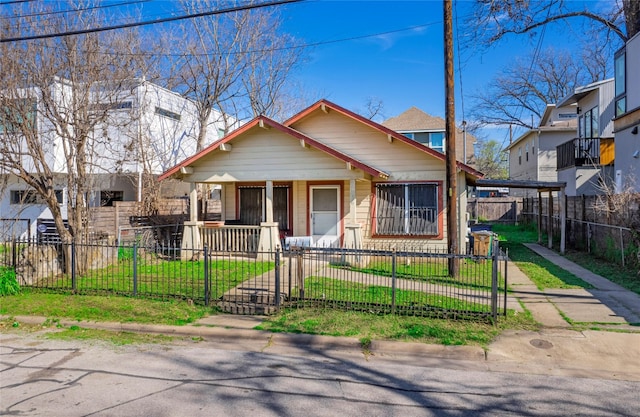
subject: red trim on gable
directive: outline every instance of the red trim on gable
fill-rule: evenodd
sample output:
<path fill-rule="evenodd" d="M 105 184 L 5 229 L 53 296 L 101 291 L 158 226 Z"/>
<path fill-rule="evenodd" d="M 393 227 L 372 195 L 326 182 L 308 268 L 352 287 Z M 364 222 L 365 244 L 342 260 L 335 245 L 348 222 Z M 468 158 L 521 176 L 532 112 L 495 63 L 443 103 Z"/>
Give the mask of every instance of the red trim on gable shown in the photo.
<path fill-rule="evenodd" d="M 178 172 L 181 168 L 186 167 L 192 163 L 214 151 L 222 144 L 227 143 L 236 137 L 246 132 L 259 124 L 260 120 L 269 120 L 262 116 L 259 116 L 235 130 L 228 135 L 219 140 L 214 142 L 199 152 L 181 162 L 177 165 L 161 174 L 158 178 L 159 181 L 165 179 Z"/>
<path fill-rule="evenodd" d="M 321 99 L 316 103 L 285 121 L 282 125 L 290 127 L 295 123 L 305 118 L 316 111 L 322 111 L 322 106 L 338 112 L 352 119 L 369 126 L 387 135 L 391 135 L 393 138 L 409 145 L 444 162 L 446 158 L 445 154 L 439 152 L 382 125 L 355 113 L 347 109 L 325 99 Z M 457 161 L 457 168 L 462 170 L 473 176 L 480 178 L 484 177 L 483 174 L 467 165 Z"/>
<path fill-rule="evenodd" d="M 267 125 L 299 140 L 303 140 L 312 147 L 326 153 L 351 165 L 377 178 L 387 178 L 389 174 L 364 163 L 348 155 L 317 141 L 310 137 L 290 127 L 283 125 L 264 116 L 260 116 L 231 133 L 227 136 L 213 143 L 198 153 L 188 158 L 182 162 L 159 176 L 159 180 L 165 179 L 178 172 L 181 168 L 189 165 L 219 148 L 220 145 L 227 143 L 251 129 L 262 124 Z"/>

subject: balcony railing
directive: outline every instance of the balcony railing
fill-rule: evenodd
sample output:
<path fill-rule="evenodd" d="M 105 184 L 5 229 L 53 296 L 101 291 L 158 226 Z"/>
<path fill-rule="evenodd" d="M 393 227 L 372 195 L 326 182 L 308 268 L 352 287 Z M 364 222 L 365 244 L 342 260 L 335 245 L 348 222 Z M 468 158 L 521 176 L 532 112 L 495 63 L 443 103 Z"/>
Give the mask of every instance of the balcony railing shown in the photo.
<path fill-rule="evenodd" d="M 576 138 L 557 146 L 557 169 L 562 169 L 571 167 L 592 166 L 597 166 L 601 165 L 601 143 L 600 138 Z"/>

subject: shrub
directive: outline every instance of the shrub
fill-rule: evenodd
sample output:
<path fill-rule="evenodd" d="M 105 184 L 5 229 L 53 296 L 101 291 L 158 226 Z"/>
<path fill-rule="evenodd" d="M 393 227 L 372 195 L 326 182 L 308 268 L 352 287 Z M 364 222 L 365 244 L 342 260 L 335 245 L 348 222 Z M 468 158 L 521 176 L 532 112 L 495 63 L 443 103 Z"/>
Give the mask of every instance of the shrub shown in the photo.
<path fill-rule="evenodd" d="M 17 294 L 20 290 L 19 284 L 18 284 L 15 272 L 13 269 L 5 267 L 0 267 L 0 296 L 9 295 L 13 295 Z"/>

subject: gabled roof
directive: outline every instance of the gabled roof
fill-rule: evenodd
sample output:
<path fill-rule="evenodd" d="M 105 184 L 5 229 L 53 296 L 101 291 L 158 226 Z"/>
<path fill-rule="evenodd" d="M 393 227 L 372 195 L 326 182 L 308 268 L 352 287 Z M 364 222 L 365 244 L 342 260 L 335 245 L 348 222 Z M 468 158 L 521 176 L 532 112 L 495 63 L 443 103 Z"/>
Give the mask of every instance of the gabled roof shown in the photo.
<path fill-rule="evenodd" d="M 446 126 L 445 120 L 439 117 L 432 116 L 413 106 L 404 112 L 383 122 L 382 125 L 391 129 L 398 131 L 417 131 L 440 130 L 445 130 Z"/>
<path fill-rule="evenodd" d="M 384 125 L 375 122 L 327 100 L 322 99 L 284 122 L 284 126 L 291 126 L 302 120 L 312 114 L 318 112 L 322 112 L 327 113 L 332 110 L 352 119 L 360 122 L 386 135 L 391 140 L 397 140 L 406 144 L 422 152 L 430 155 L 441 161 L 446 162 L 446 155 L 418 142 L 409 138 L 402 134 Z M 457 167 L 468 174 L 479 178 L 484 176 L 482 173 L 457 160 Z M 427 115 L 418 109 L 415 110 Z"/>
<path fill-rule="evenodd" d="M 558 108 L 569 104 L 576 103 L 583 98 L 593 91 L 597 90 L 603 85 L 614 82 L 613 78 L 599 81 L 587 85 L 578 87 L 574 89 L 574 92 L 562 98 L 557 104 Z"/>
<path fill-rule="evenodd" d="M 276 129 L 290 136 L 295 139 L 302 141 L 307 145 L 343 161 L 375 177 L 388 179 L 389 174 L 370 165 L 364 163 L 351 156 L 317 141 L 310 137 L 289 127 L 274 121 L 264 116 L 259 116 L 218 141 L 214 143 L 160 175 L 159 180 L 168 178 L 180 172 L 182 168 L 185 168 L 209 154 L 218 150 L 222 147 L 248 131 L 256 127 L 262 128 L 267 127 Z"/>

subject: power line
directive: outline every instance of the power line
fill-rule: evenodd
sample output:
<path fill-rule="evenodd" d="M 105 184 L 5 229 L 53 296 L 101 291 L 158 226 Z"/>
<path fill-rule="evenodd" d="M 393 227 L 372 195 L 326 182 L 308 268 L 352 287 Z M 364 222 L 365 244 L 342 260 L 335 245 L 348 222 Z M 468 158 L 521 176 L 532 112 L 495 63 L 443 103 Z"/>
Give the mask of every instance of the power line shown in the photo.
<path fill-rule="evenodd" d="M 244 55 L 254 53 L 264 53 L 307 48 L 337 43 L 347 42 L 355 40 L 365 39 L 390 34 L 404 32 L 436 25 L 442 23 L 441 21 L 429 23 L 381 32 L 372 33 L 368 34 L 330 40 L 313 42 L 290 46 L 257 50 L 251 50 L 239 52 L 229 51 L 225 51 L 223 55 Z M 137 57 L 148 56 L 177 57 L 195 57 L 221 55 L 221 53 L 215 52 L 168 54 L 161 54 L 153 52 L 141 53 L 105 52 L 92 52 L 93 54 L 127 56 Z M 55 45 L 53 48 L 56 49 Z"/>
<path fill-rule="evenodd" d="M 275 0 L 277 1 L 233 7 L 211 11 L 190 14 L 161 19 L 117 25 L 88 29 L 79 30 L 40 35 L 35 35 L 0 39 L 0 43 L 24 41 L 40 39 L 45 39 L 57 37 L 94 33 L 127 28 L 170 22 L 194 18 L 228 13 L 232 12 L 249 10 L 266 7 L 298 2 L 303 0 Z"/>
<path fill-rule="evenodd" d="M 8 1 L 0 2 L 0 6 L 15 4 L 23 3 L 27 3 L 32 1 L 34 0 L 14 0 L 12 1 Z"/>
<path fill-rule="evenodd" d="M 22 15 L 18 15 L 3 17 L 3 19 L 18 19 L 30 17 L 46 16 L 50 16 L 60 14 L 72 13 L 93 10 L 132 5 L 139 3 L 146 3 L 152 0 L 136 0 L 134 1 L 129 1 L 118 3 L 107 4 L 74 9 L 59 10 L 44 12 L 34 13 Z M 33 0 L 21 0 L 18 2 L 24 2 L 31 1 Z M 6 3 L 0 3 L 1 4 L 8 4 Z"/>

